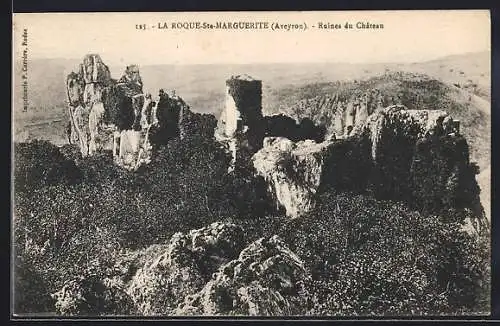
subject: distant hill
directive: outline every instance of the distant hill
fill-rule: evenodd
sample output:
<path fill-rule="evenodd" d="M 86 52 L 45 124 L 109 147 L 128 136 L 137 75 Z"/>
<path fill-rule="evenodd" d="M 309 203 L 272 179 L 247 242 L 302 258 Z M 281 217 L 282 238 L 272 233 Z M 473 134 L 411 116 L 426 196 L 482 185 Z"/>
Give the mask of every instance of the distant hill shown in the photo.
<path fill-rule="evenodd" d="M 490 54 L 485 52 L 445 57 L 434 61 L 408 64 L 389 63 L 363 64 L 328 63 L 293 64 L 187 65 L 158 65 L 142 66 L 138 63 L 140 67 L 145 85 L 146 91 L 156 94 L 159 88 L 176 89 L 178 94 L 187 100 L 196 111 L 217 113 L 220 108 L 224 91 L 224 82 L 230 75 L 246 73 L 264 81 L 264 107 L 270 90 L 292 85 L 299 86 L 314 82 L 322 82 L 353 79 L 361 79 L 377 75 L 386 71 L 410 71 L 423 73 L 448 83 L 466 84 L 468 80 L 478 85 L 480 95 L 489 101 L 490 77 Z M 46 107 L 56 107 L 65 105 L 65 94 L 64 83 L 65 77 L 69 72 L 78 69 L 79 59 L 37 59 L 29 61 L 29 99 L 33 108 Z M 22 89 L 18 81 L 14 90 L 17 107 L 21 106 Z M 110 66 L 113 77 L 118 79 L 126 66 Z M 15 64 L 15 76 L 20 76 L 21 62 Z M 102 60 L 106 61 L 105 55 Z"/>
<path fill-rule="evenodd" d="M 476 91 L 477 95 L 491 102 L 491 56 L 489 52 L 481 52 L 479 53 L 472 53 L 460 55 L 454 55 L 431 61 L 420 63 L 415 63 L 405 67 L 401 70 L 407 71 L 420 72 L 436 78 L 447 83 L 460 85 L 462 87 L 472 84 L 477 84 Z"/>
<path fill-rule="evenodd" d="M 364 96 L 368 98 L 368 113 L 373 112 L 377 106 L 377 99 L 383 99 L 383 107 L 395 104 L 402 104 L 411 109 L 445 110 L 455 118 L 461 121 L 461 131 L 465 136 L 471 146 L 471 158 L 481 164 L 481 168 L 489 166 L 490 148 L 490 116 L 486 107 L 488 102 L 460 88 L 445 83 L 423 74 L 406 72 L 389 72 L 382 75 L 363 80 L 357 80 L 340 82 L 314 83 L 299 87 L 287 87 L 273 92 L 271 97 L 277 99 L 271 113 L 284 113 L 297 119 L 307 117 L 319 124 L 325 124 L 328 128 L 333 121 L 333 112 L 337 109 L 326 99 L 339 98 L 343 101 L 350 102 L 360 101 Z"/>
<path fill-rule="evenodd" d="M 264 112 L 275 112 L 282 103 L 290 89 L 303 87 L 310 84 L 356 79 L 360 81 L 392 71 L 411 71 L 424 73 L 446 83 L 455 84 L 462 88 L 470 79 L 473 84 L 477 84 L 476 95 L 484 100 L 489 101 L 490 77 L 490 60 L 489 53 L 473 53 L 456 56 L 451 56 L 427 62 L 408 64 L 389 63 L 365 64 L 327 63 L 293 64 L 206 65 L 166 65 L 144 66 L 139 65 L 146 92 L 156 95 L 160 88 L 173 89 L 190 105 L 193 111 L 211 113 L 217 116 L 224 105 L 225 87 L 225 80 L 232 75 L 246 73 L 263 81 L 263 102 Z M 21 140 L 32 138 L 42 138 L 57 143 L 64 143 L 64 122 L 66 115 L 65 77 L 71 71 L 77 69 L 80 59 L 38 59 L 29 61 L 29 112 L 22 112 L 22 88 L 18 79 L 14 82 L 14 116 L 15 138 Z M 137 64 L 134 62 L 127 62 L 120 66 L 110 66 L 113 78 L 119 78 L 125 68 L 125 64 Z M 15 64 L 15 76 L 20 76 L 21 62 Z M 107 62 L 104 54 L 102 59 Z"/>

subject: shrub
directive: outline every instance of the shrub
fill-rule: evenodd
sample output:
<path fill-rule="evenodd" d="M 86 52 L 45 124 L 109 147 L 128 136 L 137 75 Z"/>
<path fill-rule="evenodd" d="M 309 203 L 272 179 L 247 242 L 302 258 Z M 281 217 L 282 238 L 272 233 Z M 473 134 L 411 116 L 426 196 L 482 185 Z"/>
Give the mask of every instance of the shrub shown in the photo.
<path fill-rule="evenodd" d="M 484 309 L 484 295 L 488 292 L 485 286 L 489 281 L 487 251 L 474 239 L 461 230 L 461 225 L 457 223 L 446 223 L 436 216 L 420 214 L 409 210 L 403 205 L 388 201 L 380 201 L 360 195 L 355 196 L 335 195 L 324 195 L 321 205 L 311 216 L 303 221 L 291 222 L 288 242 L 310 265 L 313 271 L 315 302 L 312 312 L 339 315 L 381 315 L 464 313 Z"/>
<path fill-rule="evenodd" d="M 14 260 L 14 268 L 15 272 L 14 277 L 14 313 L 20 315 L 30 313 L 38 313 L 44 311 L 52 311 L 53 309 L 54 303 L 48 292 L 46 284 L 43 278 L 40 274 L 29 262 L 24 260 L 21 256 L 16 256 Z"/>
<path fill-rule="evenodd" d="M 274 217 L 241 221 L 250 238 L 276 233 L 285 240 L 289 247 L 302 258 L 313 276 L 307 283 L 309 306 L 308 315 L 411 315 L 464 314 L 480 311 L 488 311 L 489 274 L 488 250 L 485 242 L 471 237 L 462 231 L 460 223 L 448 223 L 436 216 L 424 215 L 408 209 L 402 204 L 389 201 L 381 201 L 365 195 L 334 194 L 330 193 L 322 196 L 320 204 L 308 217 L 293 220 Z"/>
<path fill-rule="evenodd" d="M 59 183 L 70 184 L 74 184 L 80 181 L 81 177 L 81 173 L 73 161 L 66 158 L 61 153 L 58 148 L 47 141 L 34 140 L 28 143 L 15 143 L 14 150 L 14 186 L 17 192 L 24 191 L 28 191 L 48 185 L 61 184 Z"/>
<path fill-rule="evenodd" d="M 410 205 L 422 212 L 440 214 L 460 223 L 466 217 L 463 213 L 470 209 L 475 217 L 483 217 L 483 211 L 479 198 L 480 189 L 474 177 L 478 172 L 477 166 L 469 163 L 469 155 L 467 143 L 463 137 L 444 137 L 419 140 L 416 145 L 415 156 L 412 161 L 411 169 L 409 171 Z"/>
<path fill-rule="evenodd" d="M 113 262 L 121 248 L 120 239 L 116 237 L 113 221 L 105 221 L 101 215 L 102 202 L 96 194 L 100 191 L 95 187 L 83 185 L 76 185 L 72 187 L 65 185 L 54 185 L 37 190 L 29 194 L 20 194 L 16 200 L 14 212 L 14 235 L 15 253 L 25 261 L 30 261 L 33 268 L 46 283 L 47 289 L 50 293 L 60 288 L 65 280 L 92 270 L 99 270 L 104 272 L 108 265 Z"/>

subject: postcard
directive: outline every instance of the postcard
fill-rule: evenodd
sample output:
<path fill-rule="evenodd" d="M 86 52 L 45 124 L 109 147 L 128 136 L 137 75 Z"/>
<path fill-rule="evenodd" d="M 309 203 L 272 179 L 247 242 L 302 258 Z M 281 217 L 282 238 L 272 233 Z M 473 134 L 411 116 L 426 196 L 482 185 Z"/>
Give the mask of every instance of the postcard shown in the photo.
<path fill-rule="evenodd" d="M 12 194 L 12 316 L 16 318 L 61 317 L 211 317 L 350 318 L 448 316 L 490 316 L 491 69 L 490 14 L 487 10 L 392 11 L 33 13 L 13 14 Z"/>

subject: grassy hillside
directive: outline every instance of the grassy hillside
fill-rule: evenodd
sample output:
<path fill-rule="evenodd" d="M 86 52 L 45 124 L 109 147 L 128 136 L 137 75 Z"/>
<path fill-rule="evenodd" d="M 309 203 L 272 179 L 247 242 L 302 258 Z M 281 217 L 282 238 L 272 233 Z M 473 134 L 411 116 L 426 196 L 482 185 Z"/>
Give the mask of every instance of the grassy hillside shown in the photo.
<path fill-rule="evenodd" d="M 422 73 L 432 76 L 444 82 L 451 84 L 457 84 L 462 87 L 472 84 L 477 84 L 475 93 L 486 100 L 491 101 L 491 77 L 490 73 L 491 67 L 491 58 L 490 53 L 486 52 L 474 53 L 450 56 L 436 60 L 430 61 L 423 63 L 417 63 L 407 66 L 402 67 L 404 71 L 410 71 Z"/>
<path fill-rule="evenodd" d="M 270 107 L 270 112 L 284 112 L 293 116 L 308 117 L 318 122 L 322 121 L 321 117 L 328 116 L 329 112 L 323 112 L 320 107 L 323 99 L 327 96 L 333 97 L 338 96 L 349 101 L 360 97 L 364 94 L 376 92 L 384 97 L 387 101 L 386 105 L 397 104 L 402 104 L 411 109 L 439 109 L 447 111 L 455 118 L 461 120 L 461 128 L 472 149 L 472 159 L 479 162 L 483 168 L 489 165 L 490 149 L 490 116 L 485 111 L 483 101 L 473 99 L 468 92 L 454 86 L 447 85 L 433 78 L 421 74 L 401 73 L 390 73 L 360 81 L 319 83 L 309 84 L 303 87 L 289 87 L 274 91 L 271 97 L 276 99 L 274 105 Z"/>

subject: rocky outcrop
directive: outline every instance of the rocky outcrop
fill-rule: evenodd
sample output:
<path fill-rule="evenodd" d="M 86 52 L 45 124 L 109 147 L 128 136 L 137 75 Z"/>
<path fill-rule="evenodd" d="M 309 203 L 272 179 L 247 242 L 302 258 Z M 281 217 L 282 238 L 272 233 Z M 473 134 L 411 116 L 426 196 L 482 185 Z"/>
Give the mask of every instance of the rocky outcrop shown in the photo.
<path fill-rule="evenodd" d="M 221 266 L 218 270 L 199 292 L 188 296 L 184 300 L 175 311 L 175 315 L 218 315 L 273 316 L 298 315 L 304 314 L 306 302 L 304 280 L 310 277 L 301 259 L 287 247 L 279 237 L 275 236 L 269 238 L 261 238 L 242 250 L 237 259 L 231 261 Z"/>
<path fill-rule="evenodd" d="M 118 81 L 112 79 L 109 69 L 103 62 L 100 56 L 96 54 L 90 54 L 84 57 L 82 64 L 80 64 L 78 73 L 73 72 L 68 75 L 66 84 L 69 104 L 70 128 L 70 140 L 78 140 L 82 156 L 94 155 L 94 153 L 105 150 L 112 150 L 114 158 L 116 163 L 128 169 L 133 170 L 139 166 L 150 161 L 151 147 L 149 136 L 150 128 L 155 126 L 155 113 L 152 109 L 153 104 L 149 95 L 143 93 L 143 84 L 137 65 L 129 65 Z"/>
<path fill-rule="evenodd" d="M 83 62 L 79 66 L 79 73 L 82 77 L 86 86 L 91 84 L 98 83 L 102 86 L 107 85 L 111 80 L 111 76 L 109 68 L 103 62 L 101 58 L 98 54 L 88 54 L 83 58 Z"/>
<path fill-rule="evenodd" d="M 79 66 L 78 73 L 72 72 L 67 76 L 66 83 L 69 106 L 69 113 L 71 129 L 71 134 L 70 139 L 79 141 L 80 150 L 83 156 L 91 155 L 97 146 L 95 143 L 96 133 L 95 128 L 91 128 L 90 123 L 95 123 L 95 120 L 103 113 L 102 102 L 103 89 L 107 87 L 111 83 L 111 79 L 109 69 L 102 61 L 101 57 L 97 54 L 88 54 L 83 58 L 83 62 Z"/>
<path fill-rule="evenodd" d="M 456 123 L 444 110 L 409 110 L 405 107 L 400 105 L 394 105 L 375 112 L 367 119 L 363 125 L 355 128 L 353 133 L 362 134 L 369 138 L 371 143 L 371 159 L 373 163 L 373 169 L 371 175 L 371 179 L 375 193 L 381 198 L 411 200 L 419 200 L 409 193 L 416 193 L 412 187 L 419 187 L 420 181 L 415 181 L 415 176 L 412 167 L 423 166 L 428 166 L 438 162 L 445 163 L 451 167 L 456 164 L 462 166 L 458 169 L 462 171 L 469 165 L 468 147 L 464 138 L 459 135 Z M 451 169 L 432 169 L 428 170 L 433 176 L 425 176 L 434 180 L 450 178 Z M 438 159 L 434 154 L 438 151 L 447 148 Z M 435 144 L 432 148 L 424 145 L 426 142 Z M 461 151 L 463 155 L 454 155 L 454 151 Z M 454 194 L 454 189 L 445 190 Z"/>
<path fill-rule="evenodd" d="M 257 174 L 261 176 L 268 182 L 270 191 L 276 200 L 278 205 L 283 207 L 287 215 L 291 217 L 298 217 L 311 210 L 314 206 L 315 202 L 314 198 L 317 190 L 320 185 L 326 158 L 329 157 L 329 152 L 333 143 L 328 141 L 317 143 L 311 140 L 302 141 L 295 143 L 288 139 L 281 137 L 268 137 L 264 139 L 264 147 L 252 157 L 252 161 Z"/>
<path fill-rule="evenodd" d="M 120 258 L 108 272 L 107 276 L 92 274 L 67 281 L 61 290 L 52 295 L 56 302 L 56 311 L 62 315 L 140 315 L 144 316 L 189 315 L 299 315 L 304 313 L 308 293 L 305 285 L 310 276 L 301 259 L 277 236 L 262 238 L 245 247 L 242 227 L 229 223 L 216 222 L 205 227 L 187 232 L 174 234 L 168 243 L 155 245 L 142 250 L 131 252 Z"/>
<path fill-rule="evenodd" d="M 317 195 L 324 191 L 353 191 L 357 192 L 369 190 L 378 198 L 402 200 L 423 211 L 441 213 L 447 209 L 472 210 L 476 216 L 481 216 L 482 212 L 479 203 L 477 185 L 474 178 L 474 168 L 469 161 L 468 145 L 464 138 L 460 136 L 458 122 L 452 119 L 446 112 L 438 110 L 409 110 L 402 106 L 392 106 L 376 111 L 365 119 L 364 123 L 354 128 L 349 136 L 317 143 L 310 140 L 295 143 L 285 138 L 265 138 L 263 148 L 253 156 L 252 161 L 257 174 L 263 177 L 267 181 L 269 191 L 275 199 L 278 206 L 284 208 L 287 215 L 293 218 L 304 215 L 315 207 Z"/>
<path fill-rule="evenodd" d="M 264 147 L 252 157 L 252 162 L 256 173 L 264 178 L 268 185 L 268 190 L 278 209 L 283 208 L 287 216 L 294 218 L 303 216 L 315 207 L 317 195 L 322 192 L 334 189 L 338 191 L 361 191 L 366 190 L 372 165 L 369 155 L 371 147 L 367 138 L 354 136 L 347 139 L 327 140 L 320 143 L 309 140 L 294 142 L 282 137 L 269 137 L 264 139 Z"/>
<path fill-rule="evenodd" d="M 70 118 L 69 137 L 70 141 L 78 141 L 81 152 L 83 157 L 105 150 L 112 150 L 115 163 L 129 170 L 135 170 L 140 166 L 150 162 L 156 145 L 164 145 L 170 140 L 178 137 L 184 138 L 197 133 L 203 137 L 213 137 L 215 127 L 210 117 L 193 113 L 181 97 L 177 96 L 173 90 L 170 95 L 160 88 L 157 101 L 153 99 L 150 94 L 143 94 L 143 82 L 137 65 L 128 65 L 121 77 L 117 81 L 111 78 L 109 69 L 103 62 L 100 56 L 96 54 L 91 54 L 84 57 L 83 62 L 80 66 L 78 73 L 73 72 L 68 75 L 66 84 Z M 252 105 L 247 98 L 243 106 Z"/>
<path fill-rule="evenodd" d="M 363 123 L 358 125 L 353 128 L 353 133 L 360 134 L 368 130 L 372 144 L 372 159 L 377 162 L 377 154 L 385 144 L 391 143 L 390 139 L 383 139 L 383 137 L 389 137 L 394 138 L 394 136 L 402 135 L 406 138 L 419 139 L 431 134 L 440 135 L 449 134 L 455 132 L 450 124 L 453 120 L 444 110 L 408 110 L 404 105 L 394 105 L 378 110 L 374 113 L 365 119 Z"/>
<path fill-rule="evenodd" d="M 132 97 L 137 94 L 142 93 L 143 89 L 143 84 L 142 79 L 140 75 L 139 67 L 136 65 L 127 65 L 126 69 L 121 77 L 117 82 L 118 84 L 122 86 L 127 90 L 126 93 L 127 96 Z"/>
<path fill-rule="evenodd" d="M 284 110 L 290 113 L 296 119 L 310 118 L 316 125 L 325 127 L 325 138 L 342 138 L 349 135 L 350 129 L 363 124 L 370 114 L 385 107 L 399 103 L 398 99 L 386 96 L 383 92 L 377 89 L 371 89 L 364 92 L 357 90 L 348 93 L 340 91 L 334 94 L 325 96 L 319 96 L 301 100 Z M 339 85 L 339 89 L 342 90 L 342 85 Z"/>
<path fill-rule="evenodd" d="M 170 315 L 177 306 L 187 295 L 195 293 L 200 290 L 219 266 L 236 257 L 241 249 L 241 229 L 233 224 L 227 224 L 216 222 L 205 228 L 190 231 L 188 234 L 177 233 L 173 236 L 168 244 L 157 250 L 158 254 L 148 259 L 142 267 L 137 271 L 127 287 L 127 292 L 131 297 L 142 315 Z"/>

